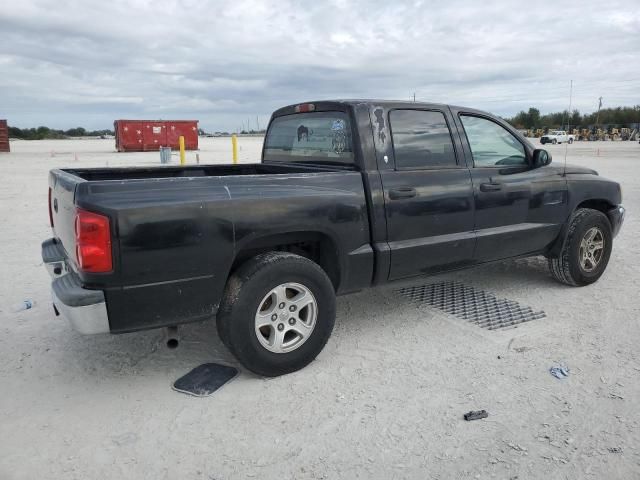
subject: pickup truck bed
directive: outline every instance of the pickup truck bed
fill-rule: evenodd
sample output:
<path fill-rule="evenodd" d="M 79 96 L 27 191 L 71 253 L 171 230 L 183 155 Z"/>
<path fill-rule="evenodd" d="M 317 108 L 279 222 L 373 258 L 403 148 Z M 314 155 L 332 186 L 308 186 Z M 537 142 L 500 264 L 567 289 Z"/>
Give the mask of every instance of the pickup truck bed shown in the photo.
<path fill-rule="evenodd" d="M 507 123 L 485 112 L 447 105 L 361 100 L 343 100 L 293 105 L 277 110 L 270 120 L 260 164 L 240 165 L 137 168 L 57 169 L 49 173 L 49 206 L 53 237 L 43 243 L 43 258 L 53 278 L 54 305 L 79 331 L 119 333 L 178 324 L 215 317 L 221 339 L 247 368 L 262 375 L 276 375 L 300 369 L 316 356 L 329 338 L 335 317 L 335 296 L 394 280 L 447 271 L 508 258 L 546 255 L 554 278 L 569 285 L 593 284 L 606 269 L 613 241 L 624 219 L 620 186 L 585 168 L 551 164 L 550 154 L 533 146 Z"/>
<path fill-rule="evenodd" d="M 73 258 L 76 242 L 73 228 L 76 207 L 109 215 L 114 251 L 114 269 L 110 274 L 84 272 L 67 260 L 68 269 L 86 288 L 103 290 L 108 310 L 109 324 L 104 326 L 105 331 L 117 333 L 201 320 L 215 315 L 233 262 L 240 262 L 266 242 L 278 242 L 277 235 L 287 235 L 286 244 L 302 249 L 305 243 L 329 245 L 324 261 L 329 269 L 341 259 L 346 275 L 336 282 L 337 291 L 357 290 L 370 285 L 373 265 L 367 215 L 367 207 L 360 173 L 336 168 L 306 168 L 301 166 L 256 164 L 239 166 L 177 167 L 53 170 L 50 177 L 53 198 L 52 217 L 57 240 L 66 259 Z"/>

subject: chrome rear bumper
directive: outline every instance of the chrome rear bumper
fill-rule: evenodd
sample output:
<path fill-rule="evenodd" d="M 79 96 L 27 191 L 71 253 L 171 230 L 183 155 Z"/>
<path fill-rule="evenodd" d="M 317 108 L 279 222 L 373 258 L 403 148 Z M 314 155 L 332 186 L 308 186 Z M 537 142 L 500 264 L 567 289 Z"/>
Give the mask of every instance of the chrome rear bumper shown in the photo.
<path fill-rule="evenodd" d="M 47 270 L 52 278 L 52 298 L 56 313 L 61 315 L 67 319 L 75 330 L 83 334 L 110 333 L 108 316 L 104 294 L 101 290 L 91 290 L 83 288 L 80 280 L 75 272 L 68 268 L 64 251 L 54 239 L 50 239 L 42 243 L 42 257 Z"/>

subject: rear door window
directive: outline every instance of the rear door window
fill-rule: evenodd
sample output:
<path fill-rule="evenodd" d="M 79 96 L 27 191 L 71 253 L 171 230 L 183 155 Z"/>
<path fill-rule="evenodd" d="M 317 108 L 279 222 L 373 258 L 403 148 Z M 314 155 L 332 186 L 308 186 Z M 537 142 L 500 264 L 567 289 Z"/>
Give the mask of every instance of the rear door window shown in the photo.
<path fill-rule="evenodd" d="M 396 168 L 401 169 L 448 168 L 457 166 L 456 158 L 450 131 L 443 113 L 438 111 L 406 110 L 391 110 L 390 115 L 390 120 Z"/>
<path fill-rule="evenodd" d="M 341 163 L 351 166 L 354 162 L 353 143 L 350 123 L 348 115 L 344 112 L 330 111 L 292 114 L 275 118 L 271 123 L 265 139 L 264 160 L 268 161 Z"/>

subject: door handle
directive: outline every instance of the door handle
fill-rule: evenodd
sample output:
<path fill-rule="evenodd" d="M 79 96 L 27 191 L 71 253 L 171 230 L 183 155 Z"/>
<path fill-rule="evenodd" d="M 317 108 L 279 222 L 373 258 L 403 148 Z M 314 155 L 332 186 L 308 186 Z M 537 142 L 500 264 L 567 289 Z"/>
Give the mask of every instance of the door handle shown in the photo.
<path fill-rule="evenodd" d="M 402 187 L 389 191 L 389 198 L 393 200 L 406 198 L 410 198 L 415 197 L 417 193 L 415 188 L 409 187 Z"/>
<path fill-rule="evenodd" d="M 493 182 L 489 183 L 482 183 L 480 186 L 480 191 L 485 192 L 497 191 L 501 190 L 502 186 L 500 183 L 496 183 Z"/>

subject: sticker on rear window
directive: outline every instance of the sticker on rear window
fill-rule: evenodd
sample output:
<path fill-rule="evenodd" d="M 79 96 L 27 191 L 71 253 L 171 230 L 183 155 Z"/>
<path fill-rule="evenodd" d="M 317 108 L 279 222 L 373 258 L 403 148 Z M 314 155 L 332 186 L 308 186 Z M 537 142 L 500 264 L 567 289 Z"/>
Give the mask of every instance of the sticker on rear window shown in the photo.
<path fill-rule="evenodd" d="M 332 131 L 341 131 L 345 129 L 345 121 L 341 119 L 337 119 L 333 121 L 331 128 Z"/>
<path fill-rule="evenodd" d="M 309 141 L 309 136 L 313 134 L 313 130 L 310 129 L 303 125 L 300 125 L 297 130 L 297 134 L 298 142 L 301 142 L 303 138 L 307 141 Z"/>

